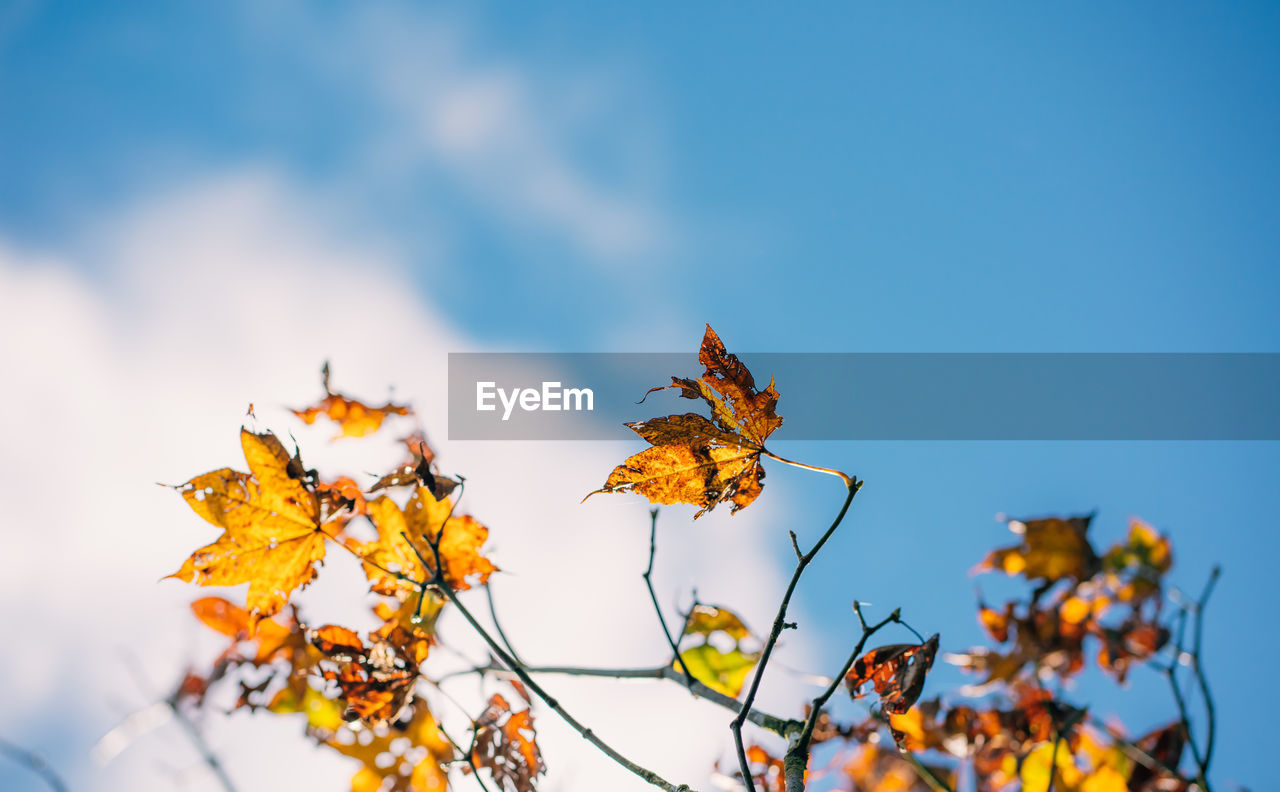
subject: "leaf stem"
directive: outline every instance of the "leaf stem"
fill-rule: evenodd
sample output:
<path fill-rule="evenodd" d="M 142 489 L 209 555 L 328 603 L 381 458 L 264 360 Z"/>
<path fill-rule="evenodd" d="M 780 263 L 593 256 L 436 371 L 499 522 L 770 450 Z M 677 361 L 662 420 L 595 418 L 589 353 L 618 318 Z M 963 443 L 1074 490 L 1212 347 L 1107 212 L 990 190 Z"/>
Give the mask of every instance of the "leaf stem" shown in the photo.
<path fill-rule="evenodd" d="M 780 463 L 799 468 L 834 476 L 838 478 L 844 483 L 847 488 L 851 488 L 855 486 L 855 482 L 853 478 L 839 470 L 812 465 L 788 459 L 774 453 L 765 448 L 761 447 L 761 453 L 766 456 Z"/>

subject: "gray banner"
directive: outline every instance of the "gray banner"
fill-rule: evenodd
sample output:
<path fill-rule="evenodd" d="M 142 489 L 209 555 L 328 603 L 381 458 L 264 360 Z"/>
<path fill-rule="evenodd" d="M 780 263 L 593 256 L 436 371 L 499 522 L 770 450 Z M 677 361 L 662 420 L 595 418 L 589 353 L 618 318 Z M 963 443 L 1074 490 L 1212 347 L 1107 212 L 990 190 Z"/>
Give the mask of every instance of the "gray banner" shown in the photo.
<path fill-rule="evenodd" d="M 764 388 L 772 375 L 780 395 L 777 411 L 786 421 L 774 440 L 1280 440 L 1280 354 L 978 354 L 766 353 L 739 355 Z M 635 437 L 621 423 L 674 413 L 707 412 L 702 402 L 679 398 L 674 390 L 654 393 L 637 405 L 650 387 L 670 384 L 670 376 L 697 377 L 703 370 L 694 354 L 602 354 L 453 353 L 449 355 L 449 439 L 454 440 L 614 440 Z"/>

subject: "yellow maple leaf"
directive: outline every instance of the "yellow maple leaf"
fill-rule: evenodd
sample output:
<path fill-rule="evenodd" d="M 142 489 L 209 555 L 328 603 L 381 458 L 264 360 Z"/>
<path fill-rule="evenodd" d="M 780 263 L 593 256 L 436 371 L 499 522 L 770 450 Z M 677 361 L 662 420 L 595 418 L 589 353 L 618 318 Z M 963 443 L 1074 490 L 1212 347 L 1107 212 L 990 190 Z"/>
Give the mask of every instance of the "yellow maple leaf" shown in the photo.
<path fill-rule="evenodd" d="M 193 553 L 172 577 L 206 586 L 224 586 L 249 583 L 246 604 L 253 625 L 281 610 L 294 590 L 312 581 L 325 554 L 325 537 L 316 496 L 303 481 L 291 475 L 291 459 L 278 439 L 271 433 L 258 434 L 241 429 L 241 442 L 250 473 L 244 473 L 226 468 L 195 477 L 178 488 L 188 505 L 206 521 L 224 530 L 217 540 Z"/>

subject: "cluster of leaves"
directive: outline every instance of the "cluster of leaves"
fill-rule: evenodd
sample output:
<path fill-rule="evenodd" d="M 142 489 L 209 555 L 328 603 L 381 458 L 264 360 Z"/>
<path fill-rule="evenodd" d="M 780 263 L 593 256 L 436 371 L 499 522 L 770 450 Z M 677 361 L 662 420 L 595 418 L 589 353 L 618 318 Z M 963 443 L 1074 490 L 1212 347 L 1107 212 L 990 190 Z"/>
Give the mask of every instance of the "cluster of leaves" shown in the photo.
<path fill-rule="evenodd" d="M 1212 754 L 1212 716 L 1204 751 L 1193 740 L 1176 667 L 1188 657 L 1209 703 L 1198 651 L 1199 620 L 1209 588 L 1194 607 L 1197 647 L 1184 652 L 1183 634 L 1191 609 L 1182 606 L 1171 625 L 1165 607 L 1172 552 L 1168 538 L 1136 520 L 1124 541 L 1099 554 L 1088 536 L 1092 516 L 1008 521 L 1019 542 L 991 552 L 975 569 L 1023 578 L 1028 594 L 994 608 L 979 600 L 979 621 L 996 645 L 943 656 L 981 679 L 950 696 L 921 699 L 941 638 L 921 636 L 895 612 L 871 625 L 854 602 L 862 631 L 846 662 L 796 721 L 769 715 L 754 707 L 760 680 L 787 622 L 787 607 L 801 575 L 842 521 L 862 483 L 846 474 L 786 460 L 766 449 L 765 442 L 781 425 L 776 386 L 757 389 L 753 375 L 708 326 L 698 355 L 705 372 L 695 380 L 672 376 L 671 390 L 708 408 L 709 416 L 691 412 L 627 424 L 651 445 L 616 467 L 598 492 L 636 493 L 656 504 L 692 504 L 698 517 L 727 501 L 733 514 L 754 502 L 762 490 L 765 459 L 838 476 L 847 488 L 841 512 L 807 553 L 791 532 L 797 565 L 768 635 L 754 635 L 732 609 L 693 602 L 678 632 L 669 631 L 651 584 L 655 539 L 644 576 L 671 653 L 668 663 L 651 670 L 578 669 L 586 675 L 664 678 L 737 713 L 730 725 L 738 753 L 736 780 L 750 792 L 797 792 L 814 775 L 835 773 L 855 792 L 951 792 L 964 777 L 977 792 L 1177 792 L 1208 788 L 1206 773 Z M 362 763 L 352 783 L 354 792 L 446 790 L 451 768 L 484 775 L 506 792 L 531 792 L 546 769 L 533 725 L 533 693 L 587 739 L 632 772 L 668 792 L 688 791 L 625 758 L 567 713 L 537 685 L 496 624 L 501 644 L 473 619 L 455 594 L 486 582 L 497 569 L 483 553 L 489 530 L 473 517 L 456 513 L 462 482 L 441 475 L 421 432 L 403 440 L 409 457 L 365 488 L 350 477 L 322 478 L 271 434 L 240 431 L 248 472 L 223 469 L 198 476 L 177 488 L 193 510 L 223 533 L 189 557 L 173 577 L 203 585 L 248 585 L 244 607 L 210 596 L 192 604 L 196 617 L 231 641 L 206 674 L 188 673 L 174 697 L 184 706 L 203 706 L 210 687 L 234 679 L 239 685 L 237 707 L 302 717 L 312 739 Z M 456 607 L 490 645 L 491 663 L 469 669 L 483 677 L 494 671 L 527 705 L 516 710 L 496 691 L 471 722 L 471 741 L 465 748 L 445 733 L 427 703 L 436 620 L 446 608 Z M 1089 656 L 1120 684 L 1140 664 L 1158 665 L 1168 649 L 1165 667 L 1180 711 L 1177 720 L 1132 740 L 1065 697 L 1064 684 L 1084 669 Z M 290 597 L 313 580 L 333 547 L 359 559 L 380 626 L 362 635 L 341 625 L 308 626 Z M 360 437 L 378 429 L 388 416 L 412 414 L 404 405 L 372 407 L 330 391 L 326 364 L 323 400 L 297 414 L 309 423 L 324 414 L 340 425 L 339 437 Z M 855 702 L 875 697 L 863 718 L 839 723 L 826 706 L 841 686 Z M 742 741 L 747 720 L 787 741 L 785 757 Z M 867 647 L 870 640 L 890 624 L 907 628 L 916 641 Z M 823 769 L 811 766 L 811 747 L 823 744 L 834 758 Z M 1195 766 L 1189 776 L 1181 772 L 1189 746 Z"/>
<path fill-rule="evenodd" d="M 240 430 L 248 473 L 225 468 L 198 476 L 177 488 L 193 510 L 223 532 L 211 543 L 195 551 L 172 577 L 207 586 L 248 585 L 244 608 L 218 596 L 199 599 L 192 606 L 196 618 L 231 641 L 206 674 L 187 673 L 176 698 L 182 706 L 201 707 L 211 686 L 233 678 L 240 686 L 236 707 L 304 717 L 306 733 L 319 743 L 362 763 L 351 784 L 354 792 L 445 790 L 451 765 L 488 773 L 502 790 L 529 792 L 543 770 L 529 708 L 514 711 L 498 693 L 472 722 L 472 747 L 465 751 L 444 734 L 419 688 L 430 679 L 424 667 L 438 639 L 434 623 L 449 602 L 443 592 L 457 592 L 485 583 L 496 568 L 483 552 L 489 530 L 472 516 L 456 514 L 455 482 L 433 471 L 434 455 L 419 432 L 403 440 L 411 458 L 365 488 L 349 477 L 324 478 L 304 465 L 298 452 L 290 454 L 274 433 Z M 340 625 L 308 625 L 290 596 L 317 578 L 327 554 L 336 547 L 358 559 L 377 602 L 372 610 L 382 625 L 364 635 Z M 329 390 L 326 363 L 324 396 L 319 404 L 297 413 L 309 423 L 324 413 L 340 427 L 339 437 L 361 437 L 377 429 L 387 415 L 409 415 L 410 409 L 396 405 L 373 408 Z"/>
<path fill-rule="evenodd" d="M 947 655 L 947 660 L 981 676 L 981 681 L 946 697 L 917 702 L 922 675 L 936 648 L 936 636 L 923 644 L 882 647 L 857 660 L 845 679 L 851 690 L 870 685 L 880 694 L 880 704 L 865 720 L 840 726 L 826 719 L 818 739 L 844 742 L 844 770 L 856 790 L 952 790 L 963 765 L 978 792 L 1055 789 L 1064 792 L 1174 792 L 1207 786 L 1201 761 L 1188 777 L 1178 772 L 1190 732 L 1182 698 L 1177 719 L 1134 739 L 1090 716 L 1087 708 L 1067 700 L 1065 683 L 1082 670 L 1091 651 L 1098 667 L 1122 684 L 1135 665 L 1149 663 L 1170 674 L 1175 668 L 1159 666 L 1161 651 L 1171 643 L 1171 628 L 1162 619 L 1166 575 L 1173 564 L 1170 541 L 1145 523 L 1134 519 L 1124 540 L 1103 553 L 1096 552 L 1088 536 L 1092 516 L 1009 521 L 1019 543 L 990 552 L 975 571 L 998 572 L 1025 579 L 1029 593 L 996 609 L 979 600 L 979 622 L 996 645 Z M 936 765 L 912 764 L 902 758 L 919 751 L 939 759 Z M 1182 660 L 1180 647 L 1171 662 Z"/>

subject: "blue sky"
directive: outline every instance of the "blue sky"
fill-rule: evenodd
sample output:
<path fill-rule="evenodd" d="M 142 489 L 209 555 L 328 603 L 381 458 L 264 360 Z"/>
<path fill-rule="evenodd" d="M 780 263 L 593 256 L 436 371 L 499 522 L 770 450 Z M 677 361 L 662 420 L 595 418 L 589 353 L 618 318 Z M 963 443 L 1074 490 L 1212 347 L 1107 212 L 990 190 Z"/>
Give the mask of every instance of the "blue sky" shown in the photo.
<path fill-rule="evenodd" d="M 708 321 L 735 351 L 1280 351 L 1275 305 L 1280 292 L 1280 10 L 1269 4 L 886 5 L 808 4 L 804 9 L 715 5 L 481 4 L 431 6 L 235 3 L 214 6 L 14 2 L 0 14 L 0 236 L 9 247 L 60 255 L 110 308 L 134 299 L 97 247 L 127 208 L 248 168 L 285 184 L 334 230 L 394 253 L 407 275 L 395 285 L 473 345 L 547 351 L 691 351 Z M 1215 560 L 1226 570 L 1206 633 L 1223 723 L 1216 779 L 1260 785 L 1270 769 L 1254 747 L 1280 697 L 1257 672 L 1280 642 L 1259 617 L 1277 605 L 1273 498 L 1280 451 L 1274 443 L 784 443 L 779 452 L 843 468 L 870 481 L 844 533 L 802 593 L 812 617 L 851 626 L 850 598 L 901 606 L 922 631 L 941 630 L 945 649 L 978 641 L 967 568 L 1008 535 L 992 516 L 1099 511 L 1096 532 L 1109 544 L 1136 514 L 1175 537 L 1175 583 L 1196 590 Z M 835 486 L 778 469 L 769 476 L 790 523 L 814 527 L 839 501 Z M 1163 691 L 1141 678 L 1121 697 L 1088 680 L 1079 695 L 1152 726 L 1170 710 Z M 845 652 L 839 631 L 818 639 L 820 657 L 833 664 Z M 773 537 L 779 570 L 788 563 L 785 530 Z M 202 293 L 184 287 L 170 297 L 200 303 Z M 369 389 L 398 375 L 369 371 Z"/>

